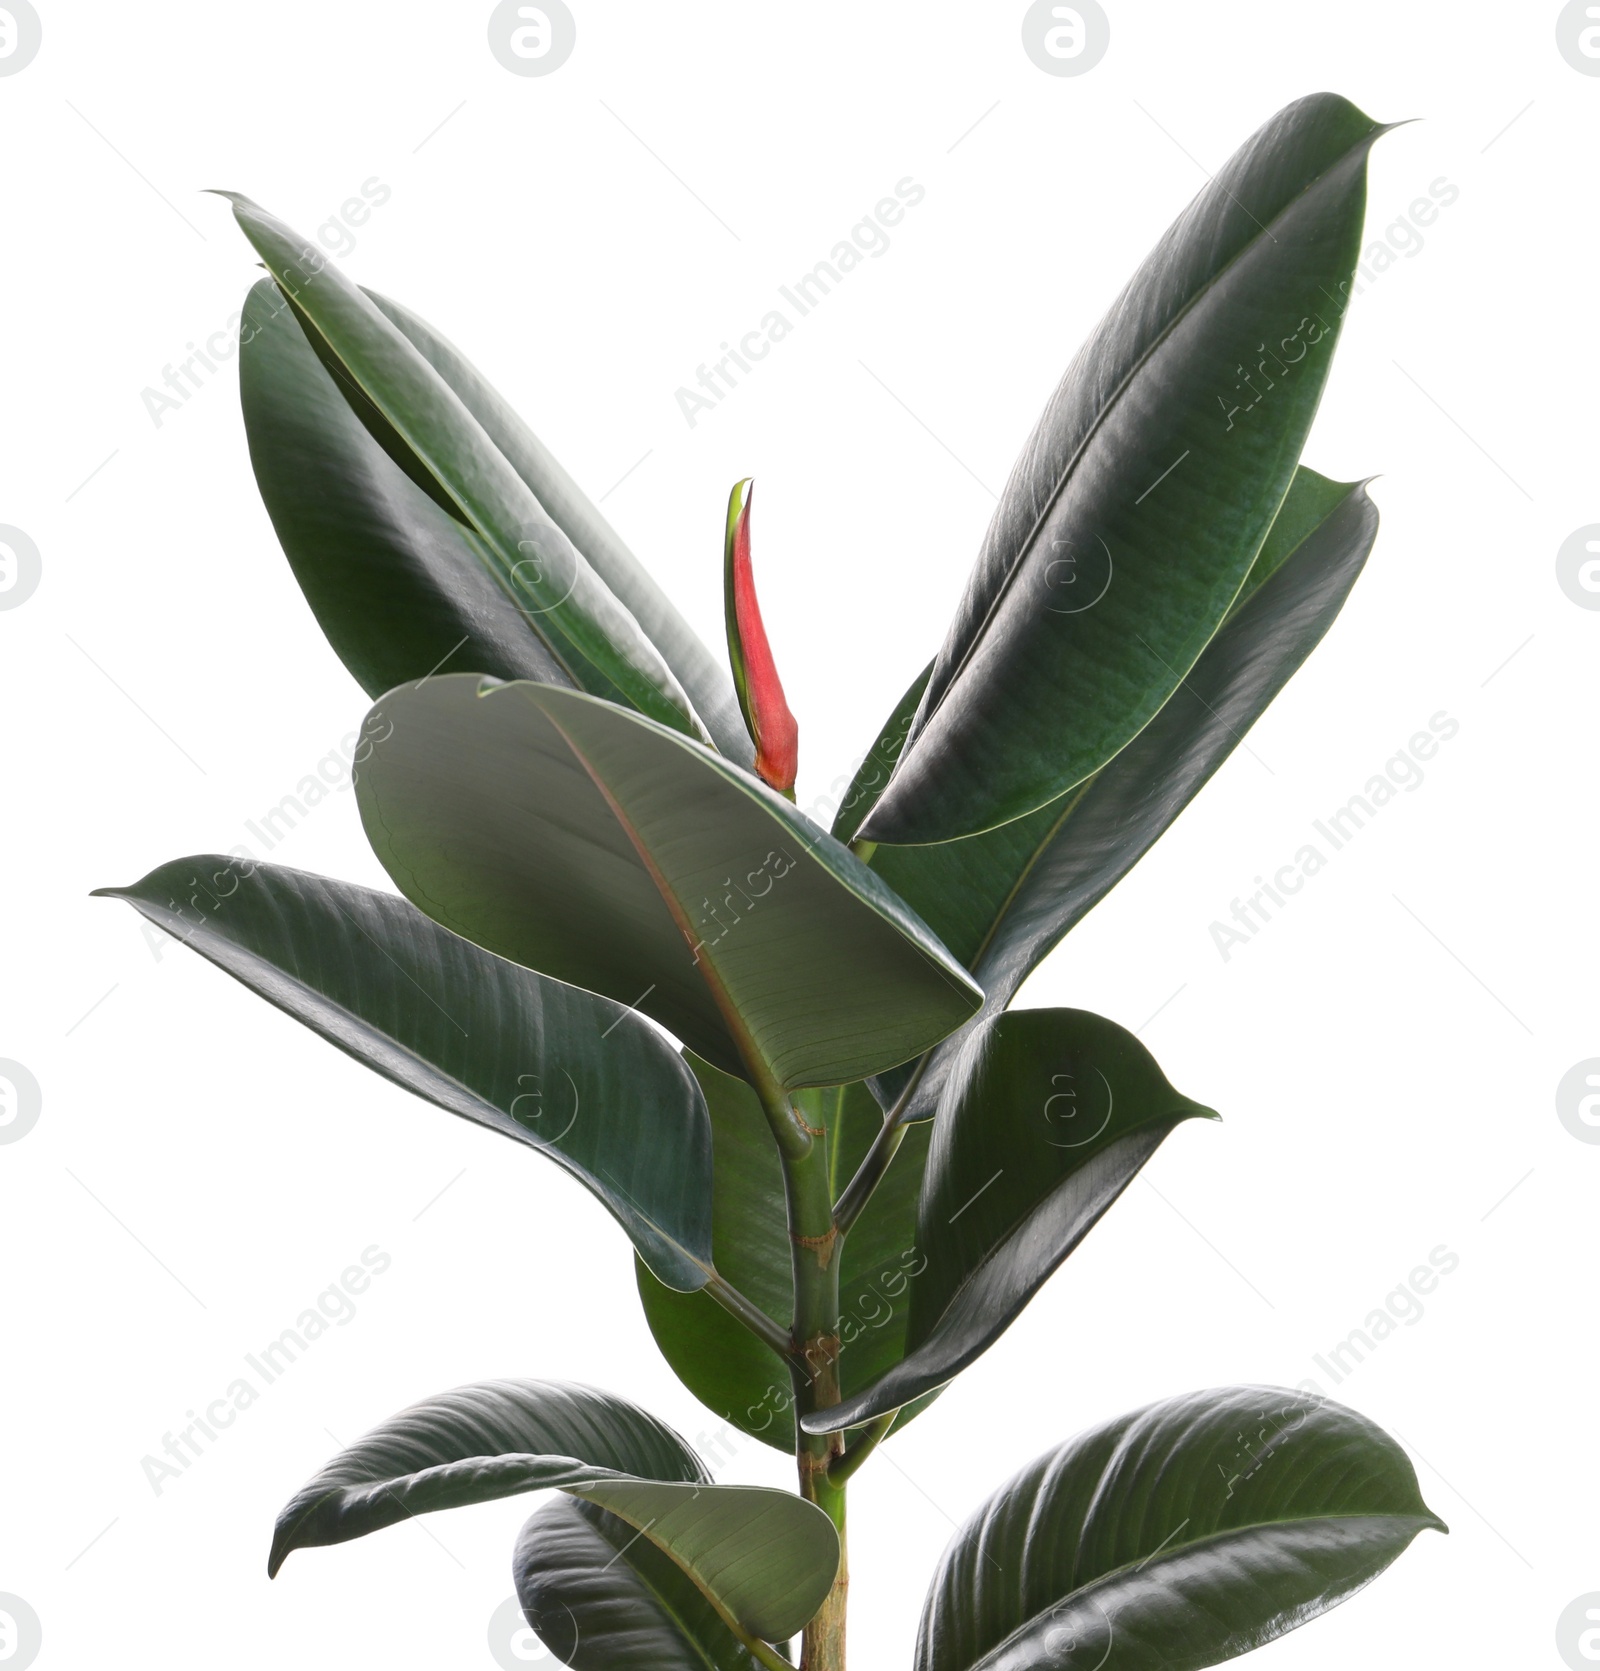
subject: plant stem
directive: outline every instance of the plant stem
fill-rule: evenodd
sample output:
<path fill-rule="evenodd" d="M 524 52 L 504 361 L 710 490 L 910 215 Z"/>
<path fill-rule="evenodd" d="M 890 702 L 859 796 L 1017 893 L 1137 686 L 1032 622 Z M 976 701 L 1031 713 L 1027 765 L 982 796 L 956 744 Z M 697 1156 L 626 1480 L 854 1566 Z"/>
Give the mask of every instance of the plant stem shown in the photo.
<path fill-rule="evenodd" d="M 847 1446 L 843 1453 L 835 1457 L 830 1465 L 828 1477 L 831 1485 L 843 1486 L 872 1454 L 892 1429 L 900 1413 L 898 1408 L 877 1418 L 854 1444 Z"/>
<path fill-rule="evenodd" d="M 794 1347 L 789 1332 L 776 1323 L 747 1297 L 713 1270 L 705 1286 L 705 1293 L 765 1344 L 790 1363 L 794 1361 Z"/>
<path fill-rule="evenodd" d="M 790 1662 L 768 1644 L 737 1629 L 734 1633 L 739 1637 L 748 1652 L 768 1671 L 794 1671 Z"/>
<path fill-rule="evenodd" d="M 897 1101 L 885 1116 L 883 1124 L 854 1176 L 839 1197 L 834 1216 L 841 1236 L 848 1232 L 862 1212 L 893 1158 L 904 1136 L 904 1115 L 925 1071 L 930 1055 L 924 1054 Z"/>
<path fill-rule="evenodd" d="M 825 1138 L 810 1145 L 805 1154 L 783 1152 L 795 1300 L 791 1362 L 795 1417 L 837 1404 L 841 1399 L 838 1364 L 840 1350 L 839 1257 L 842 1239 L 834 1221 Z M 797 1428 L 796 1451 L 801 1495 L 825 1510 L 839 1531 L 841 1563 L 832 1588 L 804 1634 L 802 1671 L 844 1671 L 847 1588 L 845 1489 L 829 1480 L 829 1466 L 843 1449 L 842 1435 L 810 1436 Z M 775 1130 L 781 1130 L 793 1113 L 784 1098 L 784 1110 L 767 1109 Z"/>

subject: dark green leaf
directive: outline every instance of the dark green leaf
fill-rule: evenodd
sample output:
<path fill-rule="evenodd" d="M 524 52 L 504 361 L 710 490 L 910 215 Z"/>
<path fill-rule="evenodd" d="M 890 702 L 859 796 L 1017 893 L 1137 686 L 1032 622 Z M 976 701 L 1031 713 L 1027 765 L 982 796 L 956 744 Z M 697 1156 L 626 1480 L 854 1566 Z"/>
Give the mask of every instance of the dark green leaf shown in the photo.
<path fill-rule="evenodd" d="M 458 674 L 392 692 L 369 715 L 357 793 L 368 836 L 398 886 L 436 921 L 505 958 L 645 1010 L 703 1057 L 730 1072 L 763 1068 L 785 1088 L 846 1082 L 909 1059 L 972 1015 L 982 996 L 899 899 L 846 849 L 753 776 L 687 739 L 615 706 L 557 687 L 523 683 L 488 687 Z"/>
<path fill-rule="evenodd" d="M 731 1628 L 753 1637 L 780 1641 L 800 1630 L 820 1606 L 838 1569 L 841 1543 L 825 1512 L 790 1492 L 709 1482 L 699 1461 L 674 1433 L 638 1407 L 593 1389 L 536 1381 L 500 1381 L 457 1389 L 402 1411 L 344 1452 L 308 1483 L 279 1516 L 268 1565 L 272 1576 L 295 1548 L 348 1541 L 412 1516 L 536 1490 L 561 1488 L 624 1520 L 681 1568 Z"/>
<path fill-rule="evenodd" d="M 170 862 L 129 888 L 98 890 L 127 901 L 150 920 L 369 1067 L 436 1105 L 540 1150 L 584 1184 L 610 1210 L 663 1281 L 689 1290 L 705 1283 L 711 1252 L 711 1141 L 708 1117 L 697 1084 L 679 1057 L 650 1025 L 615 1003 L 511 965 L 441 928 L 401 898 L 279 867 L 205 854 Z"/>
<path fill-rule="evenodd" d="M 714 1155 L 713 1242 L 717 1272 L 785 1329 L 792 1323 L 792 1268 L 781 1165 L 759 1102 L 747 1083 L 694 1061 L 711 1115 Z M 916 1208 L 928 1143 L 926 1125 L 910 1130 L 889 1171 L 844 1243 L 840 1275 L 841 1329 L 840 1381 L 845 1397 L 864 1391 L 904 1355 L 911 1278 L 925 1261 L 916 1238 Z M 641 1300 L 656 1343 L 683 1383 L 719 1417 L 789 1455 L 794 1451 L 793 1393 L 787 1364 L 706 1294 L 674 1293 L 639 1263 L 637 1274 Z M 805 1094 L 807 1119 L 827 1130 L 833 1196 L 840 1194 L 881 1126 L 881 1113 L 865 1085 Z M 911 1418 L 918 1406 L 904 1412 L 895 1431 Z"/>
<path fill-rule="evenodd" d="M 1135 1036 L 1088 1011 L 1017 1010 L 991 1019 L 972 1035 L 951 1072 L 935 1121 L 918 1212 L 917 1244 L 927 1263 L 912 1282 L 906 1356 L 865 1393 L 802 1420 L 808 1431 L 819 1432 L 867 1421 L 940 1387 L 988 1349 L 1105 1212 L 1171 1130 L 1184 1119 L 1216 1115 L 1176 1092 Z"/>
<path fill-rule="evenodd" d="M 370 696 L 438 671 L 477 671 L 499 677 L 567 682 L 560 664 L 480 556 L 466 527 L 389 457 L 357 415 L 317 356 L 275 282 L 264 278 L 250 291 L 243 313 L 240 359 L 241 402 L 257 485 L 300 587 L 335 651 Z"/>
<path fill-rule="evenodd" d="M 599 1479 L 567 1488 L 627 1522 L 685 1571 L 730 1626 L 762 1641 L 783 1641 L 799 1632 L 818 1611 L 841 1565 L 841 1543 L 832 1521 L 819 1507 L 788 1491 L 736 1485 L 691 1485 L 632 1479 Z"/>
<path fill-rule="evenodd" d="M 893 778 L 858 833 L 867 841 L 909 843 L 941 842 L 980 832 L 1040 808 L 1098 770 L 1147 725 L 1215 634 L 1242 584 L 1287 491 L 1328 370 L 1358 249 L 1364 207 L 1366 154 L 1382 129 L 1342 98 L 1319 94 L 1289 106 L 1248 141 L 1162 239 L 1068 371 L 1014 468 Z"/>
<path fill-rule="evenodd" d="M 747 1083 L 690 1056 L 710 1113 L 713 1151 L 713 1261 L 720 1275 L 785 1330 L 792 1321 L 792 1271 L 780 1157 L 758 1099 Z M 690 1391 L 722 1419 L 792 1456 L 794 1445 L 790 1373 L 784 1360 L 714 1301 L 685 1305 L 683 1296 L 662 1285 L 640 1261 L 636 1273 L 644 1313 L 659 1350 Z"/>
<path fill-rule="evenodd" d="M 619 694 L 651 717 L 690 734 L 703 734 L 692 705 L 669 666 L 630 613 L 550 515 L 455 391 L 389 316 L 319 251 L 247 198 L 226 192 L 242 229 L 291 305 L 311 345 L 369 431 L 397 465 L 459 522 L 469 543 L 534 626 L 571 680 L 602 695 Z"/>
<path fill-rule="evenodd" d="M 962 1528 L 941 1559 L 922 1618 L 914 1671 L 1197 1671 L 1264 1644 L 1345 1600 L 1387 1567 L 1422 1529 L 1446 1530 L 1421 1499 L 1414 1471 L 1399 1445 L 1366 1419 L 1336 1404 L 1271 1387 L 1238 1387 L 1174 1398 L 1105 1424 L 1037 1460 L 1000 1489 Z"/>
<path fill-rule="evenodd" d="M 646 1478 L 707 1485 L 709 1478 L 698 1458 L 670 1428 L 632 1403 L 587 1386 L 530 1380 L 499 1380 L 459 1388 L 423 1401 L 387 1420 L 320 1470 L 278 1515 L 268 1572 L 274 1576 L 293 1549 L 347 1542 L 421 1513 L 487 1501 L 552 1484 L 567 1465 L 585 1465 Z"/>
<path fill-rule="evenodd" d="M 986 1014 L 1005 1009 L 1029 973 L 1144 855 L 1200 790 L 1325 634 L 1353 587 L 1377 534 L 1377 513 L 1361 484 L 1338 484 L 1302 468 L 1229 616 L 1186 678 L 1145 730 L 1084 785 L 1034 814 L 978 836 L 933 847 L 878 847 L 869 861 L 968 968 L 986 993 Z M 910 1118 L 929 1117 L 965 1035 L 957 1033 L 936 1047 L 914 1090 Z M 886 1105 L 905 1087 L 911 1073 L 905 1068 L 876 1086 Z"/>
<path fill-rule="evenodd" d="M 526 1618 L 553 1654 L 576 1671 L 755 1671 L 758 1663 L 682 1569 L 627 1523 L 591 1503 L 559 1498 L 538 1510 L 524 1525 L 513 1555 L 514 1584 Z"/>

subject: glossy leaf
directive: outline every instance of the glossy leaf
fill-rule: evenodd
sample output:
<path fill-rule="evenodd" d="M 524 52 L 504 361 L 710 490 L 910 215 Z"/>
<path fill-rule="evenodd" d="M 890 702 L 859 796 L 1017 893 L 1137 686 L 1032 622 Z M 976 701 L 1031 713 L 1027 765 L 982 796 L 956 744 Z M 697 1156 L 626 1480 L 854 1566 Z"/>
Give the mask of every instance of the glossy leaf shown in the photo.
<path fill-rule="evenodd" d="M 526 1618 L 553 1654 L 576 1671 L 754 1671 L 759 1663 L 683 1570 L 627 1523 L 589 1502 L 559 1498 L 541 1507 L 524 1525 L 513 1554 L 514 1584 Z"/>
<path fill-rule="evenodd" d="M 438 922 L 503 957 L 642 1009 L 716 1066 L 741 1072 L 757 1061 L 784 1087 L 845 1083 L 904 1061 L 949 1032 L 975 1011 L 982 996 L 899 899 L 848 851 L 756 778 L 687 739 L 611 704 L 542 684 L 489 685 L 459 674 L 389 693 L 369 715 L 357 793 L 369 840 L 403 892 Z"/>
<path fill-rule="evenodd" d="M 710 1113 L 713 1149 L 713 1261 L 720 1275 L 781 1327 L 789 1328 L 793 1316 L 791 1259 L 781 1161 L 757 1096 L 746 1082 L 690 1056 Z M 716 1302 L 689 1305 L 635 1262 L 640 1299 L 655 1343 L 681 1381 L 719 1418 L 792 1456 L 794 1443 L 790 1373 L 785 1361 Z"/>
<path fill-rule="evenodd" d="M 792 798 L 798 763 L 798 726 L 791 711 L 777 671 L 755 589 L 751 543 L 752 481 L 748 478 L 736 484 L 730 496 L 727 517 L 724 566 L 726 634 L 734 682 L 749 733 L 757 749 L 753 770 L 765 783 Z"/>
<path fill-rule="evenodd" d="M 627 1522 L 680 1566 L 729 1624 L 762 1641 L 784 1641 L 800 1631 L 818 1611 L 840 1567 L 841 1547 L 837 1529 L 821 1509 L 790 1491 L 731 1485 L 691 1485 L 627 1479 L 599 1479 L 568 1489 Z"/>
<path fill-rule="evenodd" d="M 659 1033 L 615 1003 L 510 964 L 449 933 L 401 898 L 289 869 L 203 854 L 165 864 L 131 887 L 98 890 L 132 904 L 142 915 L 367 1066 L 435 1105 L 539 1150 L 586 1186 L 613 1214 L 658 1276 L 673 1287 L 696 1289 L 705 1282 L 711 1253 L 711 1134 L 703 1099 L 691 1073 Z"/>
<path fill-rule="evenodd" d="M 976 837 L 937 846 L 877 848 L 869 863 L 929 924 L 985 990 L 987 1015 L 1006 1009 L 1027 976 L 1061 940 L 1136 864 L 1197 794 L 1328 631 L 1358 578 L 1377 535 L 1377 512 L 1361 484 L 1336 483 L 1302 467 L 1231 612 L 1184 681 L 1147 727 L 1086 784 L 1036 813 Z M 930 1117 L 965 1035 L 956 1033 L 935 1048 L 912 1093 L 910 1118 Z M 882 1079 L 876 1088 L 886 1105 L 908 1084 L 910 1068 Z"/>
<path fill-rule="evenodd" d="M 781 1640 L 801 1629 L 820 1605 L 839 1567 L 839 1534 L 822 1510 L 789 1492 L 709 1483 L 698 1460 L 672 1431 L 635 1406 L 592 1389 L 545 1382 L 503 1381 L 458 1389 L 404 1410 L 340 1455 L 300 1491 L 278 1518 L 268 1575 L 296 1548 L 347 1541 L 416 1515 L 541 1489 L 562 1489 L 624 1520 L 676 1563 L 731 1627 L 758 1638 Z"/>
<path fill-rule="evenodd" d="M 458 1388 L 422 1401 L 388 1419 L 321 1469 L 291 1500 L 277 1518 L 268 1572 L 274 1576 L 292 1550 L 350 1541 L 422 1513 L 488 1501 L 556 1483 L 555 1476 L 579 1464 L 647 1478 L 707 1485 L 709 1478 L 699 1460 L 674 1431 L 631 1402 L 586 1386 L 535 1380 L 499 1380 Z"/>
<path fill-rule="evenodd" d="M 380 447 L 322 364 L 275 282 L 263 278 L 246 297 L 240 336 L 240 398 L 257 485 L 294 574 L 335 652 L 370 696 L 436 671 L 477 671 L 499 677 L 568 682 L 560 664 L 512 597 L 482 560 L 467 528 Z"/>
<path fill-rule="evenodd" d="M 638 623 L 550 515 L 459 396 L 387 314 L 314 247 L 248 198 L 228 193 L 237 221 L 289 302 L 311 345 L 375 439 L 415 483 L 461 523 L 466 538 L 540 635 L 573 682 L 604 695 L 618 694 L 655 719 L 693 735 L 704 731 L 675 675 Z"/>
<path fill-rule="evenodd" d="M 759 1102 L 748 1084 L 697 1061 L 693 1063 L 710 1111 L 714 1146 L 713 1245 L 717 1272 L 785 1329 L 792 1323 L 792 1273 L 781 1165 Z M 927 1259 L 916 1238 L 916 1210 L 928 1142 L 927 1126 L 910 1130 L 888 1172 L 844 1243 L 840 1272 L 841 1350 L 838 1373 L 845 1397 L 865 1391 L 904 1355 L 911 1280 Z M 674 1293 L 638 1263 L 640 1299 L 657 1346 L 680 1379 L 716 1416 L 788 1455 L 794 1452 L 793 1392 L 787 1364 L 706 1294 Z M 806 1094 L 807 1121 L 827 1127 L 831 1191 L 837 1199 L 881 1126 L 881 1111 L 863 1084 Z M 902 1414 L 896 1432 L 916 1413 L 916 1405 Z"/>
<path fill-rule="evenodd" d="M 1237 1387 L 1174 1398 L 1104 1424 L 1033 1462 L 993 1495 L 962 1527 L 940 1561 L 923 1614 L 914 1671 L 1198 1671 L 1264 1644 L 1335 1606 L 1378 1576 L 1423 1529 L 1446 1530 L 1422 1500 L 1412 1466 L 1396 1442 L 1369 1421 L 1340 1405 L 1272 1387 Z"/>
<path fill-rule="evenodd" d="M 892 781 L 858 832 L 864 840 L 905 844 L 949 841 L 1032 813 L 1093 774 L 1141 731 L 1177 687 L 1226 616 L 1286 494 L 1329 367 L 1358 250 L 1365 198 L 1366 154 L 1382 130 L 1343 98 L 1321 94 L 1292 103 L 1243 146 L 1164 236 L 1069 369 L 1030 438 L 1007 485 Z"/>
<path fill-rule="evenodd" d="M 938 1111 L 918 1209 L 917 1243 L 927 1263 L 912 1282 L 906 1356 L 866 1392 L 802 1420 L 807 1431 L 818 1432 L 869 1421 L 943 1385 L 991 1346 L 1116 1199 L 1172 1129 L 1187 1118 L 1217 1116 L 1174 1090 L 1138 1039 L 1114 1023 L 1082 1010 L 1019 1010 L 991 1019 L 973 1034 L 951 1073 Z"/>

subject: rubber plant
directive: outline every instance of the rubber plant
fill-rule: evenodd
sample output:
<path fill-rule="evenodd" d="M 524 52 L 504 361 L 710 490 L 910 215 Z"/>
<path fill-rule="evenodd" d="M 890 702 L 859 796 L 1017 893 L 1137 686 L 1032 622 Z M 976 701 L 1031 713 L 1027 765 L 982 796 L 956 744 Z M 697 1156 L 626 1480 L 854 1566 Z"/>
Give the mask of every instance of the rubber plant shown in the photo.
<path fill-rule="evenodd" d="M 1292 103 L 1254 135 L 1165 233 L 1064 375 L 1007 482 L 949 634 L 872 744 L 829 830 L 794 804 L 798 741 L 753 590 L 750 483 L 732 490 L 723 551 L 730 678 L 552 455 L 452 345 L 404 306 L 358 287 L 266 210 L 233 196 L 235 218 L 267 270 L 244 306 L 240 385 L 253 466 L 275 529 L 322 629 L 373 702 L 356 756 L 359 814 L 398 896 L 224 854 L 183 858 L 112 894 L 357 1059 L 419 1096 L 545 1155 L 595 1194 L 631 1241 L 647 1326 L 682 1382 L 722 1419 L 796 1457 L 797 1493 L 719 1483 L 673 1430 L 617 1395 L 538 1378 L 462 1387 L 408 1408 L 328 1463 L 281 1512 L 268 1564 L 441 1508 L 551 1490 L 515 1544 L 514 1582 L 528 1619 L 556 1654 L 578 1668 L 781 1668 L 797 1634 L 810 1671 L 844 1665 L 846 1482 L 994 1342 L 1180 1123 L 1216 1116 L 1174 1088 L 1130 1031 L 1080 1009 L 1009 1009 L 1021 982 L 1174 821 L 1322 637 L 1362 569 L 1377 528 L 1365 490 L 1298 466 L 1338 338 L 1362 230 L 1367 152 L 1384 129 L 1336 95 Z M 1400 1447 L 1362 1416 L 1318 1397 L 1252 1385 L 1171 1398 L 1072 1439 L 999 1487 L 956 1536 L 933 1577 L 916 1649 L 917 1671 L 1204 1667 L 1272 1639 L 1353 1594 L 1436 1520 Z"/>

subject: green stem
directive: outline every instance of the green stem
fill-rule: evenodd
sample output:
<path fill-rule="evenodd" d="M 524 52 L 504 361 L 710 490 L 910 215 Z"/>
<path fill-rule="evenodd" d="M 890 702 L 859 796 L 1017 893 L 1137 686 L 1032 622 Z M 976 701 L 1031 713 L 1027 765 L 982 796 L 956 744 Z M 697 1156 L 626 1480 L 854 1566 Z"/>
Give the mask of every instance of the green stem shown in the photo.
<path fill-rule="evenodd" d="M 841 1235 L 848 1233 L 864 1209 L 889 1166 L 904 1136 L 905 1114 L 932 1054 L 928 1052 L 918 1061 L 911 1077 L 894 1105 L 885 1116 L 880 1130 L 851 1180 L 840 1196 L 834 1211 L 834 1218 Z"/>
<path fill-rule="evenodd" d="M 776 1323 L 759 1307 L 718 1273 L 712 1270 L 705 1287 L 705 1293 L 760 1340 L 788 1362 L 794 1361 L 794 1346 L 789 1332 Z"/>
<path fill-rule="evenodd" d="M 900 1412 L 898 1407 L 873 1421 L 861 1438 L 834 1459 L 829 1468 L 828 1477 L 831 1485 L 843 1486 L 872 1454 L 893 1428 Z"/>
<path fill-rule="evenodd" d="M 842 1435 L 808 1435 L 798 1428 L 799 1416 L 841 1402 L 838 1364 L 840 1348 L 839 1268 L 842 1238 L 834 1221 L 825 1134 L 809 1143 L 804 1153 L 783 1152 L 794 1291 L 794 1322 L 790 1353 L 796 1427 L 796 1453 L 801 1495 L 824 1510 L 835 1523 L 841 1542 L 841 1563 L 832 1588 L 804 1634 L 802 1671 L 844 1671 L 847 1584 L 845 1491 L 829 1479 L 829 1467 L 842 1450 Z M 799 1116 L 781 1092 L 781 1108 L 762 1098 L 775 1133 Z"/>

